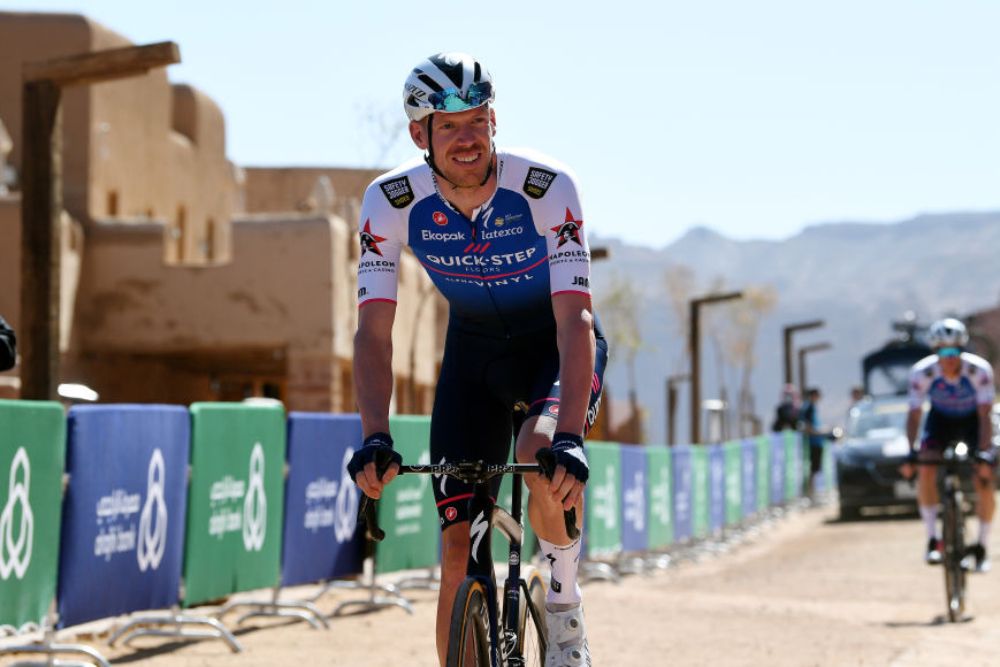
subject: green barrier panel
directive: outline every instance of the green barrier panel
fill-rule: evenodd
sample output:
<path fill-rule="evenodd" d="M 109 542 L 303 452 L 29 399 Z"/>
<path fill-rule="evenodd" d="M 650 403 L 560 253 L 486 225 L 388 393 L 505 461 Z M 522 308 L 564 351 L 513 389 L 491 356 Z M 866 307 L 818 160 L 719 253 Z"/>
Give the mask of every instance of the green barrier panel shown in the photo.
<path fill-rule="evenodd" d="M 376 567 L 378 572 L 384 573 L 408 569 L 432 567 L 439 561 L 440 525 L 431 485 L 442 483 L 440 478 L 422 474 L 399 476 L 387 487 L 378 503 L 379 522 L 387 537 L 376 546 Z M 430 420 L 429 416 L 397 415 L 390 418 L 390 427 L 395 447 L 406 465 L 431 464 L 429 449 L 430 437 Z"/>
<path fill-rule="evenodd" d="M 799 433 L 794 431 L 784 431 L 785 471 L 785 499 L 790 500 L 794 499 L 802 494 L 803 483 L 802 470 L 802 439 Z"/>
<path fill-rule="evenodd" d="M 620 517 L 621 475 L 620 444 L 599 442 L 587 442 L 586 451 L 591 474 L 586 487 L 585 516 L 587 555 L 596 558 L 618 554 L 622 549 L 622 527 Z"/>
<path fill-rule="evenodd" d="M 707 446 L 698 445 L 691 448 L 692 502 L 692 537 L 697 538 L 706 538 L 710 532 L 709 513 L 709 451 Z"/>
<path fill-rule="evenodd" d="M 725 467 L 725 522 L 728 527 L 740 523 L 742 519 L 742 481 L 741 477 L 742 467 L 742 445 L 740 441 L 726 443 L 723 447 Z"/>
<path fill-rule="evenodd" d="M 66 443 L 66 422 L 62 405 L 54 402 L 19 401 L 0 400 L 0 625 L 20 626 L 28 622 L 41 623 L 56 595 L 61 514 Z"/>
<path fill-rule="evenodd" d="M 670 545 L 674 539 L 672 519 L 672 480 L 671 449 L 665 446 L 647 446 L 646 450 L 647 454 L 647 498 L 649 498 L 647 516 L 649 549 L 663 548 Z"/>
<path fill-rule="evenodd" d="M 759 436 L 756 441 L 757 456 L 756 461 L 756 483 L 757 487 L 756 502 L 758 511 L 764 510 L 769 506 L 770 492 L 770 475 L 771 439 L 770 435 L 765 434 Z"/>
<path fill-rule="evenodd" d="M 184 570 L 184 606 L 191 606 L 238 592 L 275 586 L 280 581 L 280 563 L 284 506 L 284 476 L 286 437 L 285 415 L 281 406 L 228 403 L 197 403 L 192 405 L 191 479 L 189 488 Z"/>

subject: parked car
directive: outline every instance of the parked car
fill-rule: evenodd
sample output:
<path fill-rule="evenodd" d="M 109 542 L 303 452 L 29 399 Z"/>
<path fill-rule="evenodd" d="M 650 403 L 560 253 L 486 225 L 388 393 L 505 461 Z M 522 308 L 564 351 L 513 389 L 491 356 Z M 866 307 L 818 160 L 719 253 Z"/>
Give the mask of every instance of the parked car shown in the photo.
<path fill-rule="evenodd" d="M 858 518 L 863 507 L 882 507 L 901 506 L 916 510 L 916 485 L 900 475 L 899 468 L 910 449 L 906 434 L 906 422 L 909 409 L 906 398 L 898 395 L 863 399 L 851 408 L 844 440 L 836 449 L 837 471 L 840 500 L 840 515 L 842 519 Z"/>

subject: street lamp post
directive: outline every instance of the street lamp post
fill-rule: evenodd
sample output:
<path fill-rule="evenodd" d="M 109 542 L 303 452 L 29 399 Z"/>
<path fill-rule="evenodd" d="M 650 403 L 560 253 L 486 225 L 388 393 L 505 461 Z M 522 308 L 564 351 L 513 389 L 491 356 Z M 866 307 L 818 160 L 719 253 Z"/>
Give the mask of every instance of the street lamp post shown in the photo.
<path fill-rule="evenodd" d="M 732 300 L 742 298 L 743 291 L 712 294 L 690 300 L 689 305 L 689 345 L 691 377 L 690 384 L 691 406 L 690 405 L 691 423 L 690 428 L 692 444 L 696 444 L 700 438 L 700 347 L 699 314 L 702 305 Z"/>
<path fill-rule="evenodd" d="M 800 393 L 803 397 L 807 389 L 807 377 L 806 358 L 808 354 L 829 349 L 833 346 L 828 341 L 814 344 L 804 346 L 798 349 L 798 373 L 800 385 Z"/>
<path fill-rule="evenodd" d="M 690 380 L 690 374 L 676 374 L 668 377 L 666 381 L 666 413 L 667 419 L 666 426 L 667 444 L 671 446 L 677 444 L 675 439 L 676 431 L 677 384 Z"/>
<path fill-rule="evenodd" d="M 792 337 L 795 332 L 825 326 L 825 320 L 814 320 L 810 321 L 788 325 L 783 328 L 783 344 L 784 360 L 783 375 L 785 384 L 793 384 L 792 353 Z"/>

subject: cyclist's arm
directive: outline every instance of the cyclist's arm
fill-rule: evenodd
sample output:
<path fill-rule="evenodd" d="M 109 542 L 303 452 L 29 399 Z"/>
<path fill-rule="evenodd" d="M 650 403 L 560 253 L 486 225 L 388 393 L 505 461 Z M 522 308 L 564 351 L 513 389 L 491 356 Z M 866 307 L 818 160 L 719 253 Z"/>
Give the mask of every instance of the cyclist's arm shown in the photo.
<path fill-rule="evenodd" d="M 910 410 L 908 414 L 906 425 L 906 434 L 912 451 L 918 449 L 919 428 L 923 413 L 923 406 L 927 390 L 927 379 L 923 371 L 927 362 L 927 358 L 917 363 L 911 370 L 908 385 L 908 402 Z"/>
<path fill-rule="evenodd" d="M 977 375 L 977 410 L 979 421 L 979 432 L 980 440 L 978 444 L 980 451 L 989 451 L 992 447 L 992 427 L 991 412 L 995 398 L 994 378 L 991 366 L 987 363 L 982 363 L 981 372 Z"/>
<path fill-rule="evenodd" d="M 556 431 L 583 435 L 593 377 L 596 346 L 590 296 L 584 293 L 572 292 L 563 292 L 553 295 L 552 299 L 557 328 L 557 341 L 560 357 L 560 404 Z"/>
<path fill-rule="evenodd" d="M 989 451 L 992 447 L 992 423 L 991 416 L 992 404 L 981 404 L 977 406 L 979 422 L 979 433 L 980 441 L 978 444 L 980 451 Z"/>
<path fill-rule="evenodd" d="M 911 450 L 917 449 L 917 442 L 919 427 L 922 415 L 922 408 L 911 408 L 908 414 L 906 425 L 906 433 L 910 446 Z"/>
<path fill-rule="evenodd" d="M 393 385 L 392 364 L 392 329 L 397 303 L 390 301 L 372 301 L 366 303 L 360 308 L 358 329 L 354 339 L 354 379 L 357 402 L 362 421 L 363 432 L 366 437 L 374 433 L 389 433 L 389 407 Z"/>

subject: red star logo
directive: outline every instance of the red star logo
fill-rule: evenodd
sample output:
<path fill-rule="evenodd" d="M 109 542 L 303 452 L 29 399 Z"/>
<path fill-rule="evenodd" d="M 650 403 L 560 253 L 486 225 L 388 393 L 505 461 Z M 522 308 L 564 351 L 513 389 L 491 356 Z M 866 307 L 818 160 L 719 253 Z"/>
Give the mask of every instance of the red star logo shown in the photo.
<path fill-rule="evenodd" d="M 366 219 L 365 225 L 360 233 L 360 238 L 361 252 L 362 256 L 370 251 L 382 257 L 382 253 L 377 244 L 387 239 L 379 236 L 371 232 L 370 223 L 370 219 Z"/>
<path fill-rule="evenodd" d="M 582 220 L 575 220 L 573 215 L 567 206 L 566 210 L 564 223 L 550 228 L 559 238 L 557 247 L 562 247 L 566 242 L 573 241 L 578 245 L 582 246 L 579 235 L 579 232 L 584 223 Z"/>

